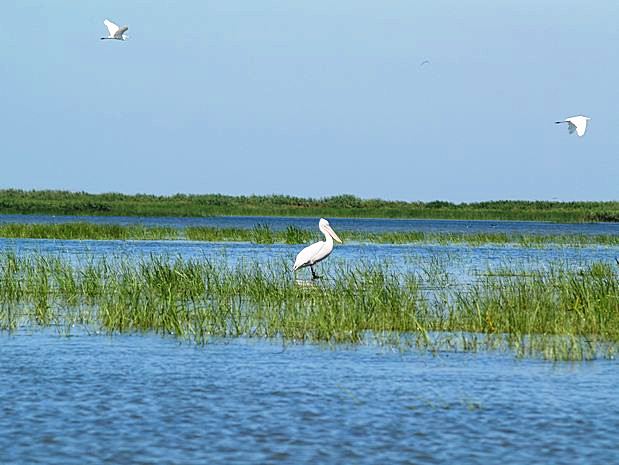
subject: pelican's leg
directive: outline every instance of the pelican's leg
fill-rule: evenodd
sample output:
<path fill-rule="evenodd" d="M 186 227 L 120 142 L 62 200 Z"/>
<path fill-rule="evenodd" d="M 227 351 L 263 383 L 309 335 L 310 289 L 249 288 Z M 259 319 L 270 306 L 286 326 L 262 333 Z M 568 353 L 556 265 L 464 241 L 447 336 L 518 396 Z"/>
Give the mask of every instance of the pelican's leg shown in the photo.
<path fill-rule="evenodd" d="M 312 274 L 312 279 L 314 280 L 319 279 L 322 277 L 316 274 L 314 269 L 312 265 L 310 265 L 310 267 Z"/>

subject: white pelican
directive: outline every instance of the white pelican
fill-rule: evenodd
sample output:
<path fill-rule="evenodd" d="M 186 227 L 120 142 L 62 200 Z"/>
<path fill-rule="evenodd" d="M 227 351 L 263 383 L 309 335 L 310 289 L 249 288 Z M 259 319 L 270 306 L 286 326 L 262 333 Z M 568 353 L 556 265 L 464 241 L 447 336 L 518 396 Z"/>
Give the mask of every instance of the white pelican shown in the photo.
<path fill-rule="evenodd" d="M 316 279 L 321 278 L 315 272 L 313 266 L 324 259 L 329 256 L 333 249 L 333 239 L 341 243 L 340 239 L 330 226 L 328 221 L 322 217 L 319 222 L 319 229 L 325 236 L 325 241 L 320 241 L 308 246 L 298 253 L 293 268 L 293 272 L 294 272 L 303 267 L 310 267 L 312 274 L 312 279 Z"/>
<path fill-rule="evenodd" d="M 576 132 L 579 137 L 581 137 L 585 134 L 587 123 L 590 118 L 585 116 L 579 115 L 580 116 L 575 116 L 567 118 L 562 121 L 557 121 L 556 124 L 568 123 L 568 130 L 570 134 Z"/>
<path fill-rule="evenodd" d="M 124 33 L 128 30 L 128 26 L 119 27 L 119 26 L 112 22 L 105 18 L 104 24 L 107 28 L 109 32 L 109 37 L 101 37 L 101 40 L 127 40 L 128 36 Z"/>

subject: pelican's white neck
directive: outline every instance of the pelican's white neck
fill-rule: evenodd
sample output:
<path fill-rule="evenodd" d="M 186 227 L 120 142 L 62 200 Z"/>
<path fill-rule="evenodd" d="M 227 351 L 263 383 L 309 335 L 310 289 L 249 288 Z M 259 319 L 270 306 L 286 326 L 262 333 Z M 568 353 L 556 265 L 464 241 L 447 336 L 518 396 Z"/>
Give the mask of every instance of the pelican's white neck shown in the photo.
<path fill-rule="evenodd" d="M 329 244 L 333 245 L 333 239 L 331 235 L 328 232 L 321 228 L 321 230 L 323 233 L 325 237 L 325 241 L 328 245 Z"/>

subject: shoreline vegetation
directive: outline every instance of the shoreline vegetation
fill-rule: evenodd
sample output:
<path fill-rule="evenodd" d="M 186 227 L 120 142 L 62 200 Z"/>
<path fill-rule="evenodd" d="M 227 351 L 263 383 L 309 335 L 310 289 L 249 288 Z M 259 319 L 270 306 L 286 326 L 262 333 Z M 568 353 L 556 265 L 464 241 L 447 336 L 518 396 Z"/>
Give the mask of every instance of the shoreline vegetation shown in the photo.
<path fill-rule="evenodd" d="M 132 225 L 98 224 L 83 222 L 71 222 L 54 224 L 9 223 L 0 225 L 0 238 L 15 239 L 103 240 L 181 240 L 211 242 L 247 242 L 259 244 L 305 244 L 322 238 L 318 233 L 291 225 L 282 230 L 273 230 L 267 225 L 259 224 L 250 229 L 239 228 L 189 227 L 183 229 L 171 227 Z M 586 246 L 619 246 L 619 235 L 596 235 L 574 234 L 552 235 L 492 233 L 450 233 L 410 231 L 373 233 L 342 230 L 338 232 L 344 243 L 409 244 L 465 244 L 474 246 L 487 245 L 512 245 L 526 247 L 565 246 L 579 247 Z"/>
<path fill-rule="evenodd" d="M 115 193 L 92 194 L 88 193 L 50 190 L 31 191 L 8 189 L 0 191 L 0 214 L 91 215 L 95 216 L 194 217 L 223 216 L 265 216 L 379 218 L 427 219 L 498 220 L 543 221 L 568 223 L 589 222 L 619 222 L 619 201 L 586 202 L 530 201 L 493 201 L 469 203 L 454 203 L 442 201 L 420 202 L 390 201 L 378 199 L 361 199 L 352 195 L 342 195 L 316 199 L 279 195 L 257 196 L 234 196 L 215 194 L 197 195 L 179 194 L 168 196 L 161 196 L 141 194 L 131 195 Z"/>
<path fill-rule="evenodd" d="M 366 344 L 372 342 L 404 350 L 412 348 L 431 352 L 499 350 L 510 351 L 519 357 L 539 357 L 551 360 L 585 360 L 614 357 L 619 347 L 619 277 L 615 267 L 605 263 L 595 263 L 576 269 L 555 265 L 543 271 L 512 269 L 491 270 L 469 286 L 444 286 L 444 269 L 431 260 L 425 264 L 423 272 L 400 272 L 383 263 L 350 266 L 336 265 L 328 267 L 328 279 L 299 285 L 284 262 L 251 262 L 235 265 L 217 261 L 154 257 L 138 259 L 81 257 L 79 264 L 67 257 L 48 255 L 21 256 L 9 252 L 0 255 L 0 330 L 11 332 L 26 329 L 52 327 L 62 336 L 82 331 L 111 334 L 151 332 L 204 345 L 214 338 L 242 337 L 280 340 L 284 343 Z"/>

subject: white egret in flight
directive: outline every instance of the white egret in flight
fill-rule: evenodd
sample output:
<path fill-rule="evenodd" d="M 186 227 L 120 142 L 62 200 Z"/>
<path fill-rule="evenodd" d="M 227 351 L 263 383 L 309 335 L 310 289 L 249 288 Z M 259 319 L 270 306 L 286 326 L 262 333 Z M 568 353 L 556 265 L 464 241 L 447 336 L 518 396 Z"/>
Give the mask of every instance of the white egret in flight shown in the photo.
<path fill-rule="evenodd" d="M 319 229 L 325 236 L 325 241 L 319 241 L 303 249 L 297 256 L 293 267 L 293 271 L 296 271 L 301 268 L 310 266 L 312 274 L 312 279 L 316 279 L 321 278 L 315 272 L 313 266 L 324 259 L 329 256 L 333 249 L 333 239 L 341 243 L 340 239 L 330 226 L 328 221 L 322 217 L 319 222 Z"/>
<path fill-rule="evenodd" d="M 104 24 L 107 28 L 109 32 L 109 37 L 101 37 L 101 40 L 127 40 L 128 36 L 124 33 L 128 30 L 128 26 L 119 27 L 119 26 L 112 22 L 105 18 Z"/>
<path fill-rule="evenodd" d="M 562 121 L 557 121 L 556 124 L 568 123 L 568 130 L 570 134 L 576 132 L 578 136 L 582 137 L 585 133 L 587 125 L 587 123 L 590 118 L 585 116 L 579 115 L 580 116 L 575 116 L 567 118 Z"/>

